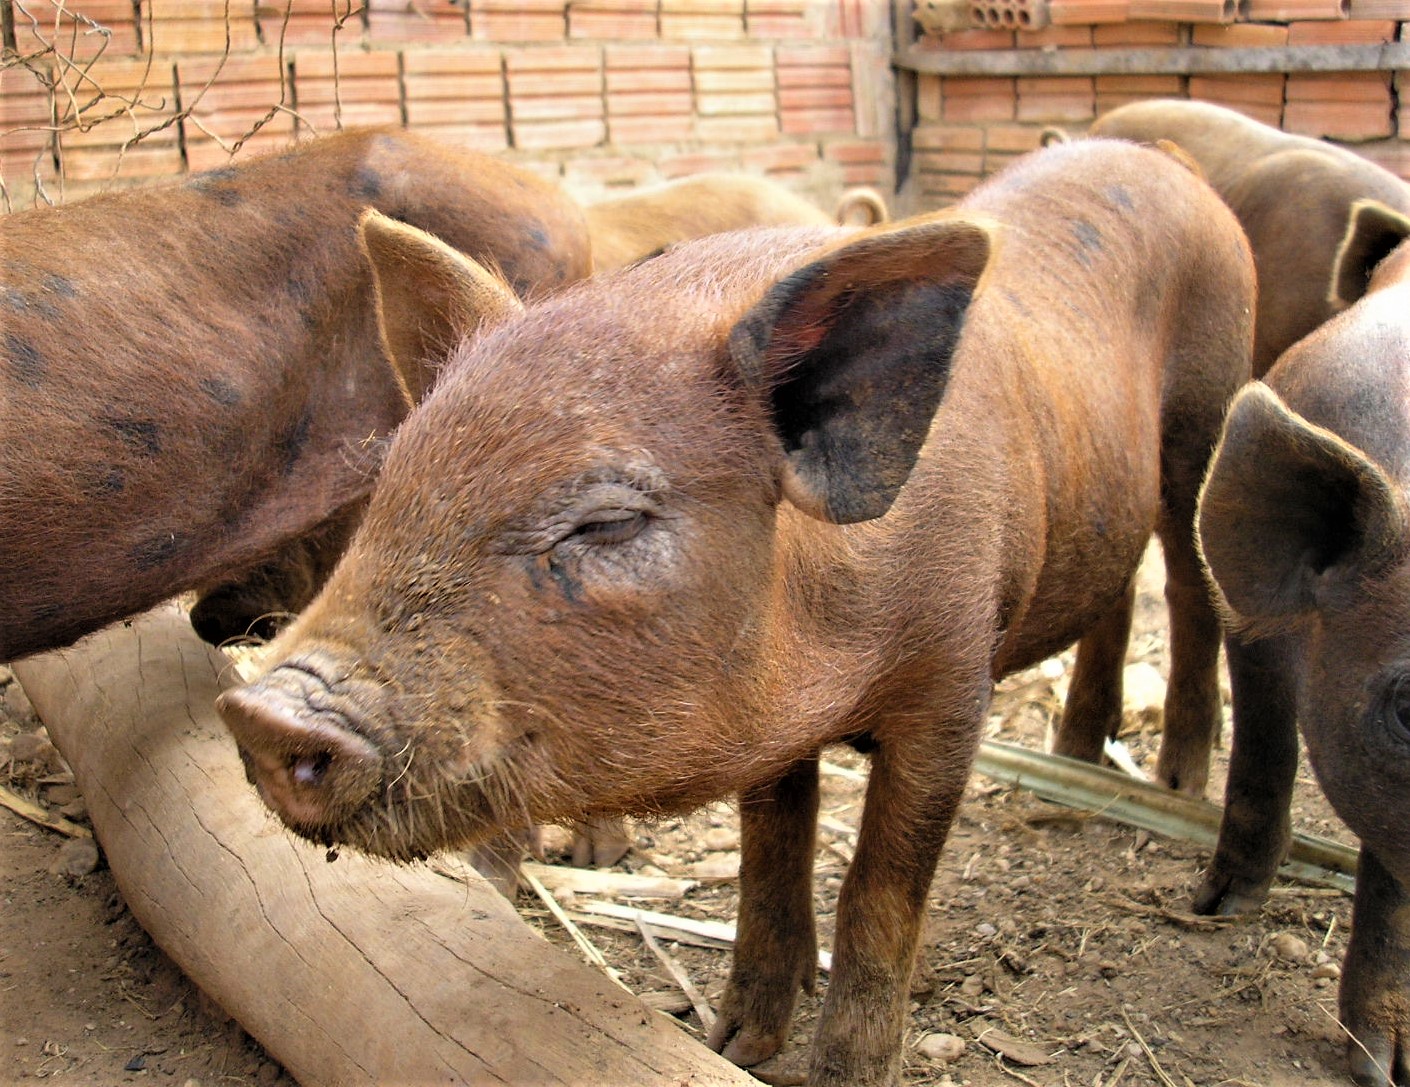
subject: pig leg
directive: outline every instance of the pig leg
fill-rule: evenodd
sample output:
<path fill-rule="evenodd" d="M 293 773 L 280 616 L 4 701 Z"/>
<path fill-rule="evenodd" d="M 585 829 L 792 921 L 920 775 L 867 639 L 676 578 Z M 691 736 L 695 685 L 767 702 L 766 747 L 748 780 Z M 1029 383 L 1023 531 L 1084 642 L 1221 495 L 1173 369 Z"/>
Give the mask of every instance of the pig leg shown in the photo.
<path fill-rule="evenodd" d="M 1168 519 L 1174 530 L 1162 529 L 1160 536 L 1166 571 L 1165 595 L 1169 617 L 1170 676 L 1165 699 L 1162 740 L 1157 763 L 1157 780 L 1166 787 L 1196 797 L 1204 796 L 1213 744 L 1218 736 L 1222 718 L 1222 702 L 1218 681 L 1218 659 L 1222 628 L 1212 593 L 1196 548 L 1193 532 L 1194 494 Z"/>
<path fill-rule="evenodd" d="M 1083 636 L 1079 643 L 1073 677 L 1053 748 L 1054 753 L 1094 763 L 1102 761 L 1105 740 L 1116 738 L 1122 718 L 1122 676 L 1134 609 L 1135 591 L 1134 580 L 1129 583 L 1117 604 Z"/>
<path fill-rule="evenodd" d="M 954 704 L 965 707 L 962 719 L 933 712 L 938 728 L 897 728 L 895 734 L 881 735 L 873 759 L 857 851 L 839 897 L 832 974 L 815 1036 L 808 1078 L 809 1087 L 890 1087 L 898 1082 L 911 976 L 934 869 L 964 790 L 988 699 L 986 694 L 957 695 Z"/>
<path fill-rule="evenodd" d="M 1340 1011 L 1342 1024 L 1352 1037 L 1348 1044 L 1349 1066 L 1354 1080 L 1365 1087 L 1388 1087 L 1410 1083 L 1410 1003 L 1406 995 L 1410 972 L 1410 896 L 1367 848 L 1362 847 L 1358 867 L 1351 934 L 1340 989 Z"/>
<path fill-rule="evenodd" d="M 1233 695 L 1234 725 L 1222 823 L 1214 857 L 1192 905 L 1196 913 L 1231 915 L 1253 910 L 1263 901 L 1291 842 L 1290 806 L 1298 758 L 1295 706 L 1295 641 L 1288 635 L 1247 642 L 1232 634 L 1226 644 Z"/>
<path fill-rule="evenodd" d="M 778 782 L 747 792 L 741 799 L 741 845 L 740 898 L 736 944 L 731 973 L 707 1044 L 738 1065 L 748 1067 L 774 1055 L 786 1041 L 799 989 L 811 992 L 815 985 L 817 947 L 812 902 L 812 877 L 818 798 L 818 762 L 811 758 L 795 765 Z"/>

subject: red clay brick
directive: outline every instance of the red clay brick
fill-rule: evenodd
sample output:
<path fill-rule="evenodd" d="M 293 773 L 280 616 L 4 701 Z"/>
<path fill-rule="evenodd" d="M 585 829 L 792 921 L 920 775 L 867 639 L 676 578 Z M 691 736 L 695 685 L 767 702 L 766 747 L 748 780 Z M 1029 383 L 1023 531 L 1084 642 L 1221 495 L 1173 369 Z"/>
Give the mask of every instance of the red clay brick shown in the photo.
<path fill-rule="evenodd" d="M 1241 7 L 1240 12 L 1242 18 L 1258 21 L 1289 21 L 1307 19 L 1345 19 L 1349 11 L 1349 0 L 1240 0 Z"/>
<path fill-rule="evenodd" d="M 1041 30 L 1016 32 L 1016 44 L 1018 48 L 1084 48 L 1092 46 L 1092 30 L 1090 26 L 1068 26 L 1050 26 Z"/>
<path fill-rule="evenodd" d="M 773 113 L 765 114 L 709 116 L 698 116 L 694 119 L 693 128 L 695 138 L 707 142 L 763 142 L 777 138 L 780 130 L 779 120 Z"/>
<path fill-rule="evenodd" d="M 1288 73 L 1286 85 L 1286 101 L 1359 102 L 1390 105 L 1390 72 L 1365 72 L 1344 72 L 1327 75 L 1310 73 Z"/>
<path fill-rule="evenodd" d="M 963 150 L 982 151 L 985 144 L 985 129 L 977 127 L 940 124 L 917 126 L 912 133 L 912 144 L 917 149 L 944 150 Z"/>
<path fill-rule="evenodd" d="M 1163 22 L 1143 22 L 1120 25 L 1098 26 L 1094 28 L 1093 37 L 1095 47 L 1114 46 L 1173 46 L 1179 44 L 1179 24 Z"/>
<path fill-rule="evenodd" d="M 599 145 L 605 141 L 606 131 L 605 122 L 598 117 L 551 121 L 511 122 L 511 129 L 513 146 L 518 149 L 532 151 L 581 148 Z"/>
<path fill-rule="evenodd" d="M 812 143 L 792 143 L 752 149 L 742 152 L 742 161 L 746 167 L 772 174 L 800 171 L 816 165 L 819 160 L 818 147 Z"/>
<path fill-rule="evenodd" d="M 1389 101 L 1381 103 L 1342 101 L 1297 102 L 1289 101 L 1283 110 L 1283 126 L 1286 131 L 1313 136 L 1353 140 L 1384 138 L 1394 133 Z"/>
<path fill-rule="evenodd" d="M 1242 48 L 1247 47 L 1281 47 L 1288 43 L 1289 34 L 1287 26 L 1267 24 L 1237 23 L 1229 26 L 1200 25 L 1193 28 L 1191 39 L 1192 45 L 1206 47 Z"/>
<path fill-rule="evenodd" d="M 608 122 L 609 142 L 614 145 L 651 144 L 677 142 L 692 131 L 692 121 L 688 114 L 682 115 L 674 114 L 669 116 L 653 115 L 609 115 Z"/>
<path fill-rule="evenodd" d="M 781 111 L 779 121 L 780 127 L 784 133 L 791 135 L 833 133 L 853 133 L 856 127 L 855 115 L 852 109 L 834 108 L 818 108 L 816 109 L 798 109 Z"/>
<path fill-rule="evenodd" d="M 1285 76 L 1280 73 L 1241 74 L 1190 76 L 1188 83 L 1188 93 L 1191 98 L 1237 106 L 1247 112 L 1245 106 L 1258 108 L 1262 111 L 1281 108 L 1285 92 Z"/>
<path fill-rule="evenodd" d="M 1042 130 L 1041 126 L 1017 125 L 993 125 L 986 129 L 984 145 L 987 151 L 994 152 L 1020 154 L 1036 149 L 1040 144 Z"/>
<path fill-rule="evenodd" d="M 1353 17 L 1346 20 L 1334 21 L 1299 21 L 1291 23 L 1288 28 L 1288 39 L 1290 45 L 1376 45 L 1396 41 L 1396 22 L 1392 19 L 1366 19 Z"/>
<path fill-rule="evenodd" d="M 1051 23 L 1056 26 L 1071 25 L 1125 23 L 1129 17 L 1129 0 L 1051 0 L 1049 8 Z"/>

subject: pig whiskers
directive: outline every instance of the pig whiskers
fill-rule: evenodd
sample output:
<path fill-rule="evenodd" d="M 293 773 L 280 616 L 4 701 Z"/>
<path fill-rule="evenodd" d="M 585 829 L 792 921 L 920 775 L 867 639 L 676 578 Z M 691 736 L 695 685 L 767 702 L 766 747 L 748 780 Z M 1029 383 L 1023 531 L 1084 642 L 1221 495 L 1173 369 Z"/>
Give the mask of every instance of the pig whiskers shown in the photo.
<path fill-rule="evenodd" d="M 393 761 L 399 760 L 404 755 L 408 755 L 405 761 L 396 777 L 389 782 L 386 788 L 388 793 L 404 778 L 409 774 L 415 755 L 412 742 L 408 739 L 402 748 L 390 756 Z"/>

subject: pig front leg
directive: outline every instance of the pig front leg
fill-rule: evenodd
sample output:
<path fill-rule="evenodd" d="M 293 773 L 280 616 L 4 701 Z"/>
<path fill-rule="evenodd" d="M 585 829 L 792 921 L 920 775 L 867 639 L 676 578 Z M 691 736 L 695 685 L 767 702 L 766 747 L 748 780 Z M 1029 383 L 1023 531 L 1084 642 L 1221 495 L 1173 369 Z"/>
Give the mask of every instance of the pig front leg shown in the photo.
<path fill-rule="evenodd" d="M 1370 850 L 1363 846 L 1359 858 L 1351 935 L 1344 963 L 1339 999 L 1341 1022 L 1352 1037 L 1347 1046 L 1351 1076 L 1363 1087 L 1388 1087 L 1410 1083 L 1410 1001 L 1407 997 L 1410 972 L 1410 897 Z"/>
<path fill-rule="evenodd" d="M 1298 756 L 1295 699 L 1296 642 L 1288 635 L 1247 642 L 1232 634 L 1226 642 L 1233 696 L 1234 724 L 1223 816 L 1215 854 L 1192 904 L 1196 913 L 1231 915 L 1253 910 L 1264 900 L 1291 843 L 1290 807 Z"/>
<path fill-rule="evenodd" d="M 744 1068 L 760 1062 L 775 1054 L 786 1041 L 799 989 L 812 993 L 816 976 L 817 946 L 813 911 L 812 876 L 819 789 L 817 758 L 796 763 L 780 780 L 748 792 L 741 799 L 741 845 L 740 900 L 735 951 L 731 973 L 707 1045 Z"/>
<path fill-rule="evenodd" d="M 967 781 L 987 697 L 959 700 L 963 716 L 934 728 L 939 712 L 923 728 L 915 721 L 896 729 L 896 735 L 881 735 L 873 759 L 858 846 L 839 898 L 832 973 L 815 1036 L 808 1077 L 809 1087 L 892 1087 L 900 1081 L 901 1053 L 915 956 L 933 873 Z"/>

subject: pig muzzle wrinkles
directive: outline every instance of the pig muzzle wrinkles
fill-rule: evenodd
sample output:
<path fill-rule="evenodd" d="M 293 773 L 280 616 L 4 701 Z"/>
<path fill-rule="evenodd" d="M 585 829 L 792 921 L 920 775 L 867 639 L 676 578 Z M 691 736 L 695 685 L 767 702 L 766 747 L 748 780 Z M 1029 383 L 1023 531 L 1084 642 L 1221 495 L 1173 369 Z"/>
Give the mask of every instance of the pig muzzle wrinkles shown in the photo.
<path fill-rule="evenodd" d="M 300 669 L 280 667 L 255 684 L 227 691 L 217 700 L 217 708 L 235 738 L 249 777 L 264 801 L 295 831 L 323 841 L 334 828 L 374 801 L 382 791 L 384 763 L 376 744 L 347 726 L 346 715 L 316 705 L 309 689 L 311 684 L 326 690 L 318 676 Z"/>

